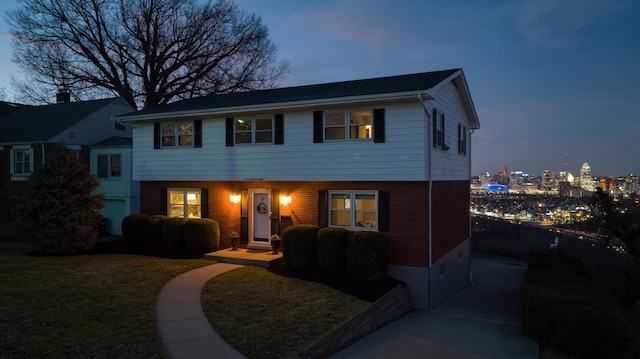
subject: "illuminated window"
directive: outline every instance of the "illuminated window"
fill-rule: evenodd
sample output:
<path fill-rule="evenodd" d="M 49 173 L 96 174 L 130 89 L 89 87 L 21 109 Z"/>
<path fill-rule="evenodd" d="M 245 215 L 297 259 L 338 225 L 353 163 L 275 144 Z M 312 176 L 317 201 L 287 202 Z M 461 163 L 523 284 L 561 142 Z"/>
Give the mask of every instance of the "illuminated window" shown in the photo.
<path fill-rule="evenodd" d="M 372 132 L 371 111 L 353 111 L 349 112 L 328 112 L 325 114 L 324 131 L 324 139 L 327 140 L 364 139 L 372 139 Z"/>
<path fill-rule="evenodd" d="M 168 213 L 170 217 L 193 218 L 201 218 L 201 191 L 198 189 L 168 189 L 168 207 L 169 205 Z"/>
<path fill-rule="evenodd" d="M 121 154 L 113 154 L 111 155 L 98 155 L 97 160 L 97 174 L 98 178 L 117 178 L 121 177 Z"/>
<path fill-rule="evenodd" d="M 162 147 L 193 147 L 193 122 L 178 122 L 174 123 L 162 123 L 161 135 Z"/>
<path fill-rule="evenodd" d="M 350 229 L 377 230 L 378 202 L 378 193 L 365 191 L 331 191 L 329 195 L 330 199 L 330 221 L 329 225 L 333 227 L 342 227 Z"/>
<path fill-rule="evenodd" d="M 265 143 L 273 143 L 273 119 L 270 117 L 260 117 L 256 118 L 235 118 L 235 143 L 238 144 Z"/>

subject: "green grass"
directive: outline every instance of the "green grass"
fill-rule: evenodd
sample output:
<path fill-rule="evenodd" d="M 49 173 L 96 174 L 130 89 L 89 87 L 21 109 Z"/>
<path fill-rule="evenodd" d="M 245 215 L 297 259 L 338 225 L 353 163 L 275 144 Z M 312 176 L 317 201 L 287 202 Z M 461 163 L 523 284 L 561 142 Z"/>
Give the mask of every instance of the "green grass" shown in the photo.
<path fill-rule="evenodd" d="M 264 269 L 252 267 L 241 267 L 213 278 L 206 283 L 202 292 L 202 301 L 205 314 L 218 333 L 233 346 L 249 358 L 289 358 L 330 332 L 336 327 L 371 304 L 317 283 L 285 277 L 268 272 Z"/>
<path fill-rule="evenodd" d="M 120 254 L 103 254 L 60 257 L 32 257 L 21 254 L 17 248 L 0 247 L 0 357 L 21 358 L 165 358 L 164 352 L 157 333 L 154 316 L 154 305 L 156 296 L 163 285 L 172 278 L 189 270 L 213 263 L 202 259 L 170 259 Z"/>

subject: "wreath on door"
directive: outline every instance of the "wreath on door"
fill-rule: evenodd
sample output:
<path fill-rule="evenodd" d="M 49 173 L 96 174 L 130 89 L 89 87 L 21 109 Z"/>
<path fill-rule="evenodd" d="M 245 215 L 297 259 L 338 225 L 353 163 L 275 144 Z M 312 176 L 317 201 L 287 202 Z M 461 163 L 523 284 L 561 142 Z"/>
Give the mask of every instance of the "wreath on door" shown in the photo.
<path fill-rule="evenodd" d="M 263 214 L 267 212 L 267 205 L 264 203 L 260 203 L 257 207 L 256 209 L 258 213 Z"/>

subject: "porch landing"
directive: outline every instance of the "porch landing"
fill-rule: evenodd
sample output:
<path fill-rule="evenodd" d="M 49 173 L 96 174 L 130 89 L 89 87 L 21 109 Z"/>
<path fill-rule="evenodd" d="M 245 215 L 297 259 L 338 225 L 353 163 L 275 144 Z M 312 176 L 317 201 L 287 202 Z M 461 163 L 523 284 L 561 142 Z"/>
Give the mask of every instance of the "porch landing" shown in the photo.
<path fill-rule="evenodd" d="M 226 263 L 244 265 L 268 268 L 283 260 L 281 251 L 277 254 L 273 254 L 271 250 L 244 249 L 238 248 L 235 252 L 230 249 L 217 250 L 218 251 L 205 254 L 204 259 L 216 260 L 222 263 Z"/>

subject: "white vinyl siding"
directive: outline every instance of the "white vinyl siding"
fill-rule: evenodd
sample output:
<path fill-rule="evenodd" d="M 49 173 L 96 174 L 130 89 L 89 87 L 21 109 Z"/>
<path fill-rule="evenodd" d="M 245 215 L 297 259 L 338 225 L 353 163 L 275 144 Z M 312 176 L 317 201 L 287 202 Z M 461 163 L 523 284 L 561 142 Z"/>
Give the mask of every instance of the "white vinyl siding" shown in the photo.
<path fill-rule="evenodd" d="M 385 143 L 376 143 L 369 141 L 326 141 L 322 143 L 313 143 L 313 110 L 321 110 L 325 113 L 344 111 L 344 106 L 290 111 L 278 110 L 272 112 L 284 114 L 284 130 L 285 144 L 277 146 L 226 146 L 226 125 L 225 116 L 207 118 L 202 120 L 202 148 L 166 148 L 159 152 L 153 149 L 153 123 L 135 123 L 133 148 L 134 180 L 205 180 L 209 181 L 276 180 L 280 181 L 291 180 L 402 181 L 449 180 L 470 180 L 469 156 L 460 156 L 455 149 L 447 151 L 437 150 L 431 147 L 431 118 L 425 112 L 423 105 L 416 99 L 412 101 L 369 104 L 361 106 L 351 105 L 349 111 L 369 111 L 373 108 L 385 108 Z M 437 91 L 445 97 L 439 101 L 427 101 L 429 112 L 435 106 L 445 114 L 445 142 L 455 146 L 457 138 L 457 124 L 468 122 L 455 87 L 448 83 Z M 428 165 L 431 150 L 432 165 Z M 256 117 L 249 113 L 245 117 Z M 429 168 L 433 170 L 430 177 Z"/>

